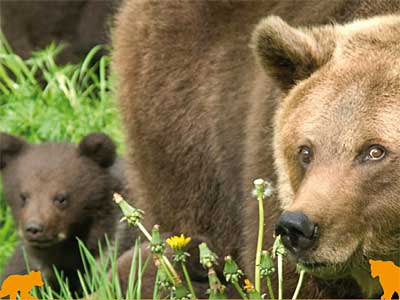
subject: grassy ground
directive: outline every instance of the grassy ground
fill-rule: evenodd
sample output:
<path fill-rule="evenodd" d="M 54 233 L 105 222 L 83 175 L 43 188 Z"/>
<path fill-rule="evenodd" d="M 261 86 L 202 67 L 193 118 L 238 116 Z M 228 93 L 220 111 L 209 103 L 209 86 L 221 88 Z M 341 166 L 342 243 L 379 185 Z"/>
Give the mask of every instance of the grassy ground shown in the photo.
<path fill-rule="evenodd" d="M 57 54 L 63 50 L 61 46 L 51 45 L 45 49 L 34 53 L 30 59 L 24 61 L 11 50 L 4 37 L 0 37 L 0 131 L 20 136 L 33 143 L 39 143 L 43 141 L 68 141 L 76 143 L 86 134 L 93 131 L 101 131 L 110 135 L 119 144 L 119 152 L 123 151 L 122 136 L 112 95 L 110 80 L 108 73 L 109 57 L 105 56 L 95 63 L 93 59 L 96 53 L 100 50 L 101 46 L 95 47 L 79 65 L 59 65 L 55 62 Z M 0 185 L 0 275 L 8 257 L 14 248 L 17 238 L 11 217 L 2 195 Z"/>

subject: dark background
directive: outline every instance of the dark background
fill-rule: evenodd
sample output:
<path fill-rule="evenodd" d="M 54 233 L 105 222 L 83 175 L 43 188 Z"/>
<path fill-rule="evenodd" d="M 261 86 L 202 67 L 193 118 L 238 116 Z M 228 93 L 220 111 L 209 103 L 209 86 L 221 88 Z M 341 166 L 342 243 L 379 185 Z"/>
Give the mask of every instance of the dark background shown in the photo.
<path fill-rule="evenodd" d="M 93 47 L 99 44 L 106 44 L 109 40 L 109 34 L 112 22 L 112 17 L 115 12 L 120 0 L 0 0 L 0 21 L 1 29 L 14 50 L 18 54 L 25 58 L 29 57 L 32 51 L 43 48 L 53 41 L 65 43 L 67 46 L 58 59 L 60 63 L 71 62 L 77 62 Z"/>

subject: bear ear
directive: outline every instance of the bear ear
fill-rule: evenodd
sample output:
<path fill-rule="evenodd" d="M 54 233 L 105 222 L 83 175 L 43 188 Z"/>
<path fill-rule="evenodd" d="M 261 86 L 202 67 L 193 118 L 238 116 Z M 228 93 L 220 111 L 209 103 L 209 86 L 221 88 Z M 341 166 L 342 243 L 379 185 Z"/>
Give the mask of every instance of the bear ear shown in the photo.
<path fill-rule="evenodd" d="M 6 167 L 7 163 L 15 157 L 25 148 L 29 145 L 25 140 L 19 137 L 5 133 L 0 133 L 0 170 Z"/>
<path fill-rule="evenodd" d="M 295 28 L 289 25 L 280 18 L 275 16 L 270 16 L 261 21 L 257 26 L 252 37 L 252 47 L 258 60 L 265 70 L 280 86 L 285 91 L 289 90 L 299 81 L 307 78 L 330 59 L 335 47 L 335 33 L 334 26 L 315 27 L 311 29 L 299 28 Z"/>
<path fill-rule="evenodd" d="M 85 156 L 93 160 L 99 165 L 104 168 L 110 167 L 115 162 L 116 156 L 116 147 L 114 143 L 111 138 L 106 135 L 102 133 L 91 133 L 84 137 L 81 141 L 79 145 L 79 151 L 80 155 Z"/>

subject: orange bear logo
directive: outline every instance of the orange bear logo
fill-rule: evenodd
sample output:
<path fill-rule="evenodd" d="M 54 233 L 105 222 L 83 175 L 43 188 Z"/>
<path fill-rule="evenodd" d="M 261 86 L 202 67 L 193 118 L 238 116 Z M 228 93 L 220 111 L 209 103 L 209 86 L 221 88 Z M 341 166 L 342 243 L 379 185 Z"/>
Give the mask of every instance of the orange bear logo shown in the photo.
<path fill-rule="evenodd" d="M 394 293 L 396 292 L 400 297 L 400 267 L 396 266 L 392 261 L 369 260 L 371 268 L 371 274 L 372 278 L 379 276 L 379 280 L 384 293 L 381 297 L 381 299 L 392 299 Z"/>
<path fill-rule="evenodd" d="M 20 300 L 36 300 L 36 298 L 29 293 L 34 286 L 42 286 L 43 283 L 40 271 L 32 271 L 26 275 L 12 275 L 6 278 L 2 284 L 0 292 L 0 298 L 8 296 L 10 297 L 10 300 L 16 300 L 18 292 L 20 293 Z"/>

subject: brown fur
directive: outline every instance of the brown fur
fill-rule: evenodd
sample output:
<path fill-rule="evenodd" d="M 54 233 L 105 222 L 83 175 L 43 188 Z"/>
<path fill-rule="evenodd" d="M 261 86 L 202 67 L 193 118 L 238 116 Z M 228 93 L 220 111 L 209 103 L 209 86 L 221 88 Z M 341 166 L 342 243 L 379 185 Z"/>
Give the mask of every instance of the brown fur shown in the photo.
<path fill-rule="evenodd" d="M 395 158 L 392 164 L 371 173 L 365 169 L 350 170 L 349 156 L 366 136 L 351 126 L 360 122 L 375 122 L 368 107 L 371 102 L 376 110 L 383 99 L 392 99 L 396 90 L 394 78 L 387 63 L 395 59 L 393 39 L 398 32 L 392 25 L 376 27 L 380 22 L 387 23 L 390 18 L 357 25 L 314 27 L 308 29 L 291 27 L 279 18 L 271 17 L 260 23 L 252 40 L 258 61 L 253 59 L 249 46 L 253 28 L 262 18 L 270 14 L 281 16 L 292 25 L 314 25 L 350 21 L 356 18 L 397 11 L 400 5 L 394 1 L 345 1 L 175 2 L 142 2 L 126 1 L 117 17 L 113 40 L 114 45 L 113 66 L 118 78 L 118 97 L 130 153 L 130 163 L 135 173 L 130 182 L 137 187 L 134 197 L 146 212 L 147 225 L 159 223 L 164 230 L 191 235 L 202 234 L 212 241 L 211 247 L 222 257 L 228 253 L 240 258 L 249 275 L 255 251 L 257 220 L 257 203 L 251 198 L 252 180 L 258 177 L 269 178 L 275 181 L 278 174 L 280 206 L 274 197 L 264 204 L 268 215 L 266 234 L 268 242 L 272 240 L 273 225 L 282 208 L 292 210 L 303 209 L 322 225 L 320 245 L 316 258 L 326 259 L 345 272 L 316 274 L 323 278 L 309 276 L 300 297 L 362 297 L 351 275 L 355 277 L 367 296 L 375 295 L 377 290 L 366 291 L 366 261 L 361 254 L 351 261 L 347 261 L 362 235 L 365 240 L 363 255 L 377 256 L 389 254 L 398 241 L 398 228 L 393 221 L 399 208 L 389 195 L 397 195 L 396 175 L 389 182 L 385 175 L 396 170 Z M 295 159 L 286 157 L 296 149 L 300 134 L 311 135 L 325 141 L 321 165 L 304 181 Z M 392 100 L 385 100 L 380 117 L 381 124 L 397 117 L 393 113 Z M 286 266 L 286 297 L 290 297 L 297 278 L 291 266 Z M 380 215 L 382 221 L 371 224 L 372 215 Z M 370 97 L 366 103 L 360 92 L 380 97 Z M 359 80 L 361 85 L 349 88 L 354 80 Z M 385 125 L 383 133 L 388 134 L 392 127 Z M 349 268 L 342 268 L 342 259 L 349 263 Z M 337 155 L 337 165 L 330 160 Z M 328 242 L 328 238 L 334 238 L 335 244 Z M 345 106 L 340 99 L 348 99 Z M 361 80 L 367 74 L 370 80 Z M 366 114 L 355 113 L 360 109 Z M 258 63 L 265 68 L 267 76 Z M 278 110 L 273 123 L 276 106 Z"/>
<path fill-rule="evenodd" d="M 46 143 L 34 145 L 28 143 L 22 139 L 8 134 L 0 133 L 0 149 L 2 182 L 5 198 L 10 207 L 21 238 L 21 242 L 5 268 L 3 278 L 10 274 L 22 274 L 26 272 L 25 263 L 22 253 L 22 247 L 26 249 L 30 267 L 41 270 L 48 281 L 53 287 L 58 288 L 53 270 L 53 265 L 68 277 L 71 290 L 80 290 L 76 271 L 83 267 L 76 237 L 81 240 L 90 251 L 96 256 L 98 252 L 98 240 L 105 244 L 104 237 L 106 233 L 111 241 L 117 230 L 117 225 L 120 215 L 118 208 L 112 201 L 113 192 L 123 192 L 123 184 L 117 176 L 113 175 L 113 169 L 120 166 L 115 163 L 116 154 L 115 145 L 108 136 L 100 133 L 93 133 L 83 138 L 78 146 L 65 143 Z M 41 224 L 43 228 L 43 234 L 32 238 L 26 231 L 26 226 L 33 223 Z M 65 195 L 66 202 L 62 203 L 56 201 L 60 195 Z M 25 197 L 25 201 L 21 200 L 21 195 Z"/>

